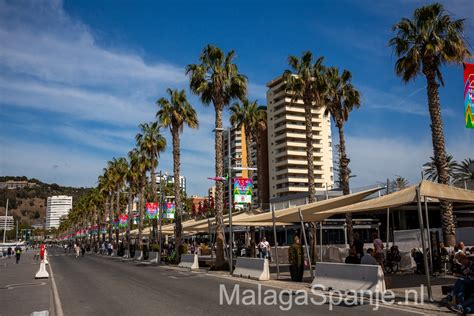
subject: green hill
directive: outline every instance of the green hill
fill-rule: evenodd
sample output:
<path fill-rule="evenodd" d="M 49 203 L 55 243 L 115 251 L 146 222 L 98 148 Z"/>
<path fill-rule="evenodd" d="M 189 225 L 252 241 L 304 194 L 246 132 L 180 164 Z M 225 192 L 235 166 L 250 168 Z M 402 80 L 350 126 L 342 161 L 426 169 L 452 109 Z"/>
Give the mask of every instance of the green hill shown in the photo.
<path fill-rule="evenodd" d="M 8 215 L 13 215 L 15 220 L 19 220 L 19 228 L 28 228 L 35 224 L 44 224 L 46 215 L 46 205 L 47 197 L 55 195 L 64 195 L 73 196 L 73 204 L 83 195 L 89 192 L 90 188 L 79 188 L 62 186 L 55 183 L 51 184 L 44 183 L 36 179 L 29 179 L 23 176 L 4 176 L 0 178 L 0 184 L 9 181 L 27 181 L 29 186 L 14 189 L 0 188 L 0 214 L 4 216 L 7 198 L 9 201 L 9 208 Z"/>

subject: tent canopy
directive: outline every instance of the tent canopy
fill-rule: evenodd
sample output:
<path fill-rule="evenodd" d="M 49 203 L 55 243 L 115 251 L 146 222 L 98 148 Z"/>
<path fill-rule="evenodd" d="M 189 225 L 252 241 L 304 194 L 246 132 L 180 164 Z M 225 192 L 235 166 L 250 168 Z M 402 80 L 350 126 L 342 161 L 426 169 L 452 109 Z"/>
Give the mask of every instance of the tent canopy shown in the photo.
<path fill-rule="evenodd" d="M 311 220 L 320 221 L 337 214 L 365 212 L 378 211 L 389 208 L 393 208 L 417 202 L 416 191 L 417 186 L 420 186 L 420 196 L 444 200 L 448 200 L 453 202 L 470 203 L 474 203 L 474 191 L 459 188 L 423 180 L 419 185 L 415 185 L 406 188 L 377 198 L 325 211 L 310 215 Z M 305 220 L 310 220 L 305 217 Z"/>

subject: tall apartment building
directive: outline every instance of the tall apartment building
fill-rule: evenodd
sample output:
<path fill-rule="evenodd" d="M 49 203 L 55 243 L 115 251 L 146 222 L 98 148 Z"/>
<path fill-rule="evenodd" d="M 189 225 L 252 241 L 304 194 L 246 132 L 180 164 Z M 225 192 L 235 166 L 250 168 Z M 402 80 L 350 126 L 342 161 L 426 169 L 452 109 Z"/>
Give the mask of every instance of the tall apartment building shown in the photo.
<path fill-rule="evenodd" d="M 268 144 L 269 167 L 270 199 L 286 196 L 302 192 L 307 192 L 308 180 L 306 149 L 305 122 L 303 100 L 292 101 L 290 95 L 285 91 L 284 82 L 281 76 L 268 83 L 267 100 Z M 333 162 L 330 117 L 324 115 L 324 109 L 313 109 L 312 114 L 313 148 L 314 164 L 315 190 L 322 190 L 333 184 Z"/>
<path fill-rule="evenodd" d="M 267 134 L 264 130 L 260 136 L 260 148 L 257 148 L 257 144 L 255 140 L 252 140 L 250 146 L 250 154 L 245 147 L 246 135 L 243 127 L 240 128 L 232 127 L 230 131 L 230 146 L 231 168 L 238 167 L 247 168 L 247 154 L 251 155 L 251 168 L 257 168 L 257 150 L 262 161 L 262 170 L 252 171 L 253 191 L 253 206 L 256 207 L 268 208 L 268 177 Z M 229 174 L 230 178 L 241 177 L 248 177 L 249 172 L 245 169 L 241 170 L 234 170 L 228 171 L 228 141 L 229 135 L 226 131 L 224 134 L 224 173 Z M 263 201 L 260 206 L 258 202 L 258 191 L 262 189 L 262 197 Z M 225 204 L 228 200 L 228 182 L 225 185 Z M 258 174 L 262 174 L 262 179 L 259 179 Z"/>
<path fill-rule="evenodd" d="M 165 173 L 161 175 L 161 179 L 159 174 L 156 175 L 156 184 L 157 182 L 158 186 L 163 179 L 164 183 L 170 184 L 174 184 L 174 177 L 171 173 L 171 175 L 167 174 L 169 173 Z M 184 176 L 180 176 L 179 183 L 179 185 L 182 191 L 186 194 L 186 179 Z M 159 191 L 159 186 L 158 189 Z"/>
<path fill-rule="evenodd" d="M 230 153 L 231 167 L 234 168 L 243 167 L 247 167 L 246 152 L 245 146 L 241 145 L 245 142 L 245 133 L 243 127 L 241 128 L 232 127 L 230 130 Z M 229 163 L 228 165 L 229 157 L 229 133 L 225 130 L 223 134 L 224 168 L 224 174 L 228 175 L 232 179 L 236 177 L 247 177 L 248 175 L 247 170 L 229 170 Z M 228 180 L 224 184 L 224 197 L 225 205 L 228 205 L 229 187 Z"/>
<path fill-rule="evenodd" d="M 60 220 L 62 216 L 67 216 L 69 212 L 72 208 L 72 196 L 52 196 L 47 198 L 46 222 L 46 229 L 53 228 L 58 228 L 60 224 Z"/>

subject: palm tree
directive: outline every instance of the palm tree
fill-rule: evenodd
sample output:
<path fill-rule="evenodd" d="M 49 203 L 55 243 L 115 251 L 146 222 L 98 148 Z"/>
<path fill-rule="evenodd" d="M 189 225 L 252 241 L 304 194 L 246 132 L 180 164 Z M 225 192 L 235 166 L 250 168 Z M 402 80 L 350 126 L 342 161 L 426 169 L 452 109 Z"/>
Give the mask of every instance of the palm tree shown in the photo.
<path fill-rule="evenodd" d="M 454 174 L 455 182 L 472 181 L 474 180 L 474 159 L 468 158 L 466 158 L 454 167 Z"/>
<path fill-rule="evenodd" d="M 435 158 L 434 157 L 430 157 L 430 161 L 423 164 L 424 170 L 423 169 L 424 176 L 427 180 L 440 182 L 439 181 L 438 170 L 436 166 Z M 449 179 L 448 183 L 450 183 L 454 180 L 456 175 L 455 173 L 455 169 L 458 165 L 451 154 L 447 154 L 446 156 L 448 175 L 449 175 Z"/>
<path fill-rule="evenodd" d="M 172 136 L 173 152 L 173 163 L 174 185 L 175 207 L 176 212 L 175 227 L 176 246 L 179 251 L 182 237 L 182 230 L 181 221 L 183 209 L 181 198 L 182 192 L 180 186 L 180 135 L 183 131 L 185 125 L 191 128 L 198 128 L 198 119 L 196 111 L 188 101 L 184 90 L 179 91 L 175 90 L 167 89 L 167 93 L 169 94 L 169 100 L 165 98 L 161 98 L 156 102 L 159 108 L 158 112 L 156 114 L 157 119 L 163 127 L 168 127 Z M 179 252 L 177 256 L 181 255 Z"/>
<path fill-rule="evenodd" d="M 338 130 L 339 136 L 339 164 L 338 168 L 340 177 L 340 186 L 344 195 L 350 194 L 349 180 L 350 174 L 349 161 L 351 160 L 347 157 L 344 130 L 344 125 L 347 121 L 349 117 L 349 113 L 355 108 L 360 108 L 360 95 L 356 88 L 351 83 L 352 76 L 350 72 L 345 69 L 340 75 L 338 68 L 332 67 L 326 70 L 326 74 L 328 89 L 325 98 L 326 114 L 330 113 Z M 346 220 L 349 243 L 353 244 L 352 213 L 346 213 Z"/>
<path fill-rule="evenodd" d="M 142 250 L 143 243 L 142 236 L 144 222 L 145 196 L 145 191 L 147 183 L 147 173 L 151 168 L 151 162 L 148 158 L 146 153 L 139 148 L 132 150 L 136 152 L 132 154 L 137 156 L 136 165 L 138 176 L 139 198 L 139 228 L 138 236 L 139 248 Z"/>
<path fill-rule="evenodd" d="M 109 215 L 110 226 L 109 229 L 109 243 L 112 239 L 112 219 L 110 215 L 112 197 L 111 196 L 113 190 L 114 184 L 112 180 L 111 171 L 107 168 L 103 168 L 103 175 L 99 176 L 99 189 L 101 193 L 104 197 L 104 214 L 103 222 L 105 226 L 107 222 L 107 215 Z M 105 241 L 105 233 L 103 233 L 102 241 Z"/>
<path fill-rule="evenodd" d="M 427 80 L 428 108 L 430 114 L 432 138 L 435 163 L 438 175 L 438 183 L 449 184 L 449 176 L 442 117 L 438 90 L 439 84 L 444 85 L 440 67 L 446 63 L 460 64 L 467 58 L 471 56 L 464 35 L 464 19 L 453 20 L 440 3 L 434 3 L 415 10 L 412 18 L 402 18 L 392 29 L 398 33 L 389 42 L 398 57 L 395 66 L 395 72 L 406 82 L 413 80 L 419 75 L 423 74 Z M 450 246 L 454 246 L 456 237 L 452 205 L 446 201 L 440 201 L 443 232 L 445 242 Z"/>
<path fill-rule="evenodd" d="M 164 151 L 166 147 L 166 140 L 163 135 L 159 132 L 161 127 L 156 121 L 151 123 L 144 123 L 139 125 L 140 130 L 141 128 L 141 133 L 136 135 L 136 141 L 141 151 L 150 161 L 151 184 L 152 192 L 152 198 L 153 202 L 157 202 L 156 183 L 156 175 L 155 171 L 157 166 L 160 153 Z M 152 240 L 156 243 L 157 220 L 153 218 L 153 236 Z"/>
<path fill-rule="evenodd" d="M 312 118 L 312 110 L 321 108 L 323 95 L 326 89 L 326 85 L 324 75 L 323 57 L 319 57 L 314 63 L 312 52 L 305 51 L 300 59 L 295 56 L 289 56 L 288 59 L 289 66 L 293 69 L 284 71 L 283 77 L 286 83 L 286 90 L 292 94 L 292 102 L 295 103 L 299 100 L 303 100 L 305 113 L 306 149 L 308 167 L 308 202 L 312 204 L 315 200 L 314 171 L 313 145 Z"/>
<path fill-rule="evenodd" d="M 268 203 L 269 196 L 268 187 L 268 176 L 265 176 L 265 172 L 264 167 L 266 164 L 263 159 L 268 159 L 267 120 L 267 116 L 266 107 L 260 106 L 257 111 L 256 120 L 253 137 L 254 137 L 256 144 L 257 175 L 258 181 L 258 204 L 262 206 L 264 203 Z"/>
<path fill-rule="evenodd" d="M 403 189 L 407 187 L 409 183 L 408 180 L 400 176 L 397 176 L 391 183 L 390 185 L 391 187 L 394 191 L 398 191 Z"/>
<path fill-rule="evenodd" d="M 233 104 L 230 108 L 231 115 L 230 120 L 231 125 L 239 129 L 243 126 L 244 127 L 245 139 L 246 157 L 247 167 L 250 168 L 252 163 L 251 146 L 252 139 L 256 136 L 258 127 L 261 122 L 263 114 L 260 112 L 262 111 L 257 104 L 257 101 L 250 102 L 250 101 L 246 99 L 241 104 L 237 102 Z M 251 255 L 255 257 L 255 227 L 251 226 L 250 230 L 251 238 Z M 252 175 L 249 169 L 248 178 L 252 178 Z"/>
<path fill-rule="evenodd" d="M 116 197 L 115 212 L 113 209 L 113 194 L 112 196 L 111 205 L 112 205 L 110 213 L 111 218 L 118 218 L 120 211 L 120 191 L 125 183 L 125 179 L 127 172 L 128 168 L 128 164 L 125 158 L 121 157 L 122 158 L 114 158 L 108 163 L 108 167 L 111 173 L 112 180 L 114 184 L 114 190 Z M 116 241 L 118 244 L 119 232 L 118 227 L 116 230 Z"/>
<path fill-rule="evenodd" d="M 213 104 L 215 111 L 215 166 L 216 176 L 223 176 L 223 153 L 222 136 L 223 132 L 222 119 L 223 109 L 234 99 L 243 99 L 247 91 L 247 79 L 244 75 L 239 74 L 237 66 L 233 61 L 236 53 L 232 50 L 226 54 L 220 49 L 212 45 L 207 45 L 203 50 L 200 56 L 200 64 L 191 64 L 186 67 L 186 74 L 190 74 L 190 88 L 192 92 L 200 96 L 201 101 L 206 105 Z M 217 236 L 216 267 L 224 266 L 224 229 L 223 220 L 224 196 L 223 183 L 220 181 L 216 181 L 216 208 Z"/>

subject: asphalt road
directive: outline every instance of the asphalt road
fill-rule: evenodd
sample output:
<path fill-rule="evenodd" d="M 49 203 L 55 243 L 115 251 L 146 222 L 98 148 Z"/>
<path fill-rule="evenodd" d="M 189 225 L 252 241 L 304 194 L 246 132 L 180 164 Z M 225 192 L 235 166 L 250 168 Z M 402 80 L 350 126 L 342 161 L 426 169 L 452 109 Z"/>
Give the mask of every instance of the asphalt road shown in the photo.
<path fill-rule="evenodd" d="M 258 291 L 258 285 L 246 282 L 240 282 L 238 278 L 228 279 L 202 272 L 190 272 L 164 266 L 153 266 L 138 264 L 134 262 L 123 262 L 119 259 L 92 255 L 76 258 L 72 255 L 65 255 L 60 249 L 50 251 L 50 259 L 64 315 L 241 315 L 286 314 L 307 315 L 311 314 L 346 315 L 365 315 L 369 313 L 403 315 L 407 315 L 411 313 L 398 309 L 381 307 L 378 311 L 373 312 L 373 306 L 368 305 L 356 306 L 335 306 L 333 311 L 329 311 L 329 305 L 316 306 L 310 302 L 306 305 L 294 305 L 299 296 L 292 296 L 291 302 L 288 293 L 276 292 L 282 298 L 277 300 L 277 304 L 267 306 L 263 304 L 265 297 L 270 302 L 273 298 L 265 296 L 265 291 L 273 288 L 262 287 L 260 293 L 264 293 L 260 303 L 255 295 L 256 304 L 248 306 L 243 304 L 251 302 L 252 296 L 248 290 Z M 226 304 L 226 299 L 223 295 L 224 306 L 220 304 L 220 286 L 224 285 L 230 298 L 235 284 L 240 286 L 240 299 L 238 305 L 235 298 L 230 306 Z M 288 308 L 290 301 L 292 306 L 290 311 L 284 311 L 279 307 Z M 299 302 L 303 301 L 301 296 Z"/>

